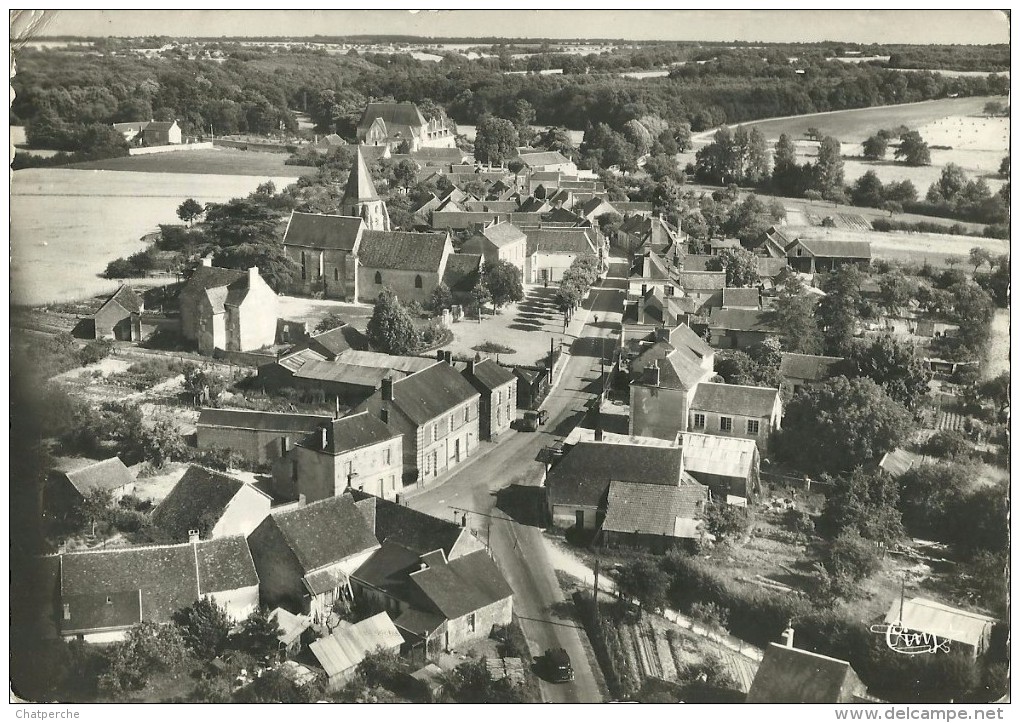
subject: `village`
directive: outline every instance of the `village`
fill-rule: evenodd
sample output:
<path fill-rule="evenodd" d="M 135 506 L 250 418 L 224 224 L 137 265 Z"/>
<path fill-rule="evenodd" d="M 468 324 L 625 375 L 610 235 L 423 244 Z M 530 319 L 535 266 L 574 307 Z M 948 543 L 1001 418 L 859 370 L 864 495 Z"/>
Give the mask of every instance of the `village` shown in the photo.
<path fill-rule="evenodd" d="M 1006 603 L 1009 371 L 989 371 L 987 347 L 1006 300 L 1010 261 L 974 239 L 968 262 L 891 257 L 872 243 L 874 216 L 816 203 L 809 211 L 746 190 L 658 181 L 653 201 L 629 199 L 626 170 L 589 171 L 554 131 L 525 133 L 495 117 L 468 143 L 445 113 L 407 101 L 371 101 L 360 108 L 353 137 L 316 133 L 289 156 L 318 172 L 283 190 L 270 183 L 224 204 L 183 203 L 138 257 L 112 261 L 106 274 L 119 288 L 99 297 L 20 310 L 12 319 L 16 380 L 35 380 L 38 474 L 11 498 L 39 519 L 30 554 L 20 558 L 27 603 L 12 612 L 22 638 L 45 652 L 19 662 L 38 675 L 41 699 L 146 702 L 607 702 L 770 703 L 993 702 L 1008 694 L 1008 614 Z M 176 120 L 111 123 L 135 156 L 199 153 Z M 903 657 L 886 634 L 890 629 L 936 641 L 937 655 Z"/>

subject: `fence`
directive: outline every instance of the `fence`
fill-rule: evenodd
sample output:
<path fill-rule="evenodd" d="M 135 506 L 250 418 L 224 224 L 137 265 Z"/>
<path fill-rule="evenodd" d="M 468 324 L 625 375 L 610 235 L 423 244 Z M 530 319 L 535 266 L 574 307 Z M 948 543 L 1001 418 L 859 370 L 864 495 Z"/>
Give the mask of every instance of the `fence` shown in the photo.
<path fill-rule="evenodd" d="M 224 147 L 234 148 L 242 150 L 263 151 L 291 154 L 297 149 L 297 143 L 276 143 L 264 140 L 260 141 L 237 140 L 218 138 L 211 143 L 214 145 Z"/>
<path fill-rule="evenodd" d="M 253 352 L 227 351 L 216 349 L 213 354 L 214 358 L 238 365 L 253 367 L 258 367 L 264 364 L 275 362 L 277 359 L 276 355 L 268 352 Z"/>
<path fill-rule="evenodd" d="M 805 477 L 797 477 L 761 471 L 760 476 L 761 481 L 773 488 L 784 487 L 806 492 L 813 491 L 824 494 L 828 492 L 832 489 L 832 483 L 822 480 Z"/>

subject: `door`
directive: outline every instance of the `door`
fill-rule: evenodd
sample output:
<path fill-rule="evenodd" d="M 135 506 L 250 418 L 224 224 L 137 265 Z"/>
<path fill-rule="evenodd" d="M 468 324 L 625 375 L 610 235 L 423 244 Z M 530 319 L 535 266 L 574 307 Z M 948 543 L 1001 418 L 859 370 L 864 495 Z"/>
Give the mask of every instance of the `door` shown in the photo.
<path fill-rule="evenodd" d="M 583 510 L 577 510 L 575 513 L 575 521 L 577 529 L 582 529 L 584 526 L 584 514 Z"/>
<path fill-rule="evenodd" d="M 438 453 L 434 450 L 432 453 L 432 468 L 434 476 L 438 476 Z"/>
<path fill-rule="evenodd" d="M 455 442 L 454 458 L 456 463 L 458 463 L 461 461 L 460 452 L 461 444 L 461 440 L 457 439 Z"/>

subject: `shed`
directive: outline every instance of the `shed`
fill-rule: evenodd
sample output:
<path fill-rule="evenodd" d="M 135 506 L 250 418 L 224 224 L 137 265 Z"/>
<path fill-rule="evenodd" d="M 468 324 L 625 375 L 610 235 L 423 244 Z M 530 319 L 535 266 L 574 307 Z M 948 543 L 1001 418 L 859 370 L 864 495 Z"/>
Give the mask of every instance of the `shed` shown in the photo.
<path fill-rule="evenodd" d="M 949 606 L 924 598 L 917 597 L 905 601 L 895 600 L 884 618 L 886 623 L 898 623 L 906 630 L 934 635 L 943 640 L 948 640 L 953 647 L 961 648 L 974 658 L 980 655 L 987 647 L 995 619 L 986 615 Z"/>
<path fill-rule="evenodd" d="M 404 640 L 386 612 L 381 612 L 373 616 L 354 624 L 343 621 L 331 635 L 315 641 L 308 647 L 326 673 L 329 688 L 334 690 L 342 686 L 350 677 L 364 658 L 377 649 L 397 653 Z"/>

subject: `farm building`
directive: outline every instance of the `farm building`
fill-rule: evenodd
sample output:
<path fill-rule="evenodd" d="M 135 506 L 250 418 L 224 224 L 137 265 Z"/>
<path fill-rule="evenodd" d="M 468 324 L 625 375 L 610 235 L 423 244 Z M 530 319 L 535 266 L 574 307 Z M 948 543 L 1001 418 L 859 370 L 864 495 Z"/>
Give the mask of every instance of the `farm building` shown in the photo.
<path fill-rule="evenodd" d="M 796 271 L 803 273 L 820 273 L 833 271 L 843 265 L 852 264 L 864 269 L 869 266 L 872 258 L 870 241 L 842 240 L 815 230 L 797 238 L 787 246 L 785 250 L 789 265 Z"/>
<path fill-rule="evenodd" d="M 314 431 L 331 420 L 328 416 L 306 414 L 211 408 L 202 408 L 196 426 L 196 444 L 199 449 L 233 451 L 252 461 L 262 463 L 276 459 L 288 448 L 288 440 L 298 438 Z"/>
<path fill-rule="evenodd" d="M 95 339 L 113 339 L 127 341 L 139 341 L 141 336 L 140 325 L 133 324 L 133 315 L 140 314 L 144 309 L 144 302 L 141 296 L 128 286 L 122 285 L 93 315 L 95 334 Z"/>
<path fill-rule="evenodd" d="M 327 636 L 314 641 L 309 645 L 309 650 L 323 669 L 327 678 L 327 687 L 331 690 L 337 690 L 347 683 L 354 674 L 357 667 L 368 654 L 378 651 L 398 653 L 403 642 L 403 638 L 385 611 L 353 624 L 342 620 L 335 629 Z"/>
<path fill-rule="evenodd" d="M 224 474 L 192 464 L 171 491 L 154 509 L 151 516 L 153 525 L 174 540 L 212 539 L 237 535 L 249 535 L 270 512 L 272 498 L 255 486 Z"/>
<path fill-rule="evenodd" d="M 783 352 L 781 356 L 780 371 L 785 383 L 791 388 L 794 394 L 804 389 L 824 382 L 833 377 L 841 374 L 845 361 L 842 357 L 833 357 Z"/>
<path fill-rule="evenodd" d="M 88 495 L 96 491 L 108 492 L 115 501 L 134 491 L 135 485 L 135 478 L 119 458 L 115 456 L 106 460 L 70 469 L 54 470 L 49 475 L 44 493 L 45 507 L 50 514 L 60 515 L 70 511 L 82 503 Z"/>
<path fill-rule="evenodd" d="M 897 623 L 907 631 L 935 636 L 938 640 L 949 641 L 950 650 L 961 650 L 975 659 L 987 649 L 995 619 L 985 615 L 945 605 L 925 598 L 916 597 L 909 600 L 897 600 L 892 603 L 885 617 L 885 623 L 890 624 Z"/>

